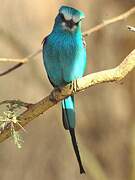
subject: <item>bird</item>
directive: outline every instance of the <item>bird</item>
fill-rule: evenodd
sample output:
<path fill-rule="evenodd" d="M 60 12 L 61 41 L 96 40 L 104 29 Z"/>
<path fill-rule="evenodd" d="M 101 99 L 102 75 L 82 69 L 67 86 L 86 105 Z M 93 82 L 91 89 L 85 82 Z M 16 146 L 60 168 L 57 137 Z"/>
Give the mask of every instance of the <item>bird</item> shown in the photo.
<path fill-rule="evenodd" d="M 43 63 L 49 80 L 53 87 L 56 88 L 64 86 L 83 76 L 86 68 L 86 48 L 84 39 L 82 34 L 81 27 L 81 22 L 85 17 L 84 13 L 80 10 L 67 6 L 61 6 L 59 10 L 58 14 L 55 19 L 54 25 L 52 31 L 49 35 L 44 38 L 43 43 L 43 47 L 42 51 L 43 57 Z M 74 95 L 72 95 L 62 100 L 61 104 L 62 110 L 62 119 L 64 128 L 69 131 L 73 147 L 79 166 L 80 170 L 80 174 L 85 173 L 80 154 L 76 138 L 75 129 L 76 124 L 75 109 L 75 102 Z"/>

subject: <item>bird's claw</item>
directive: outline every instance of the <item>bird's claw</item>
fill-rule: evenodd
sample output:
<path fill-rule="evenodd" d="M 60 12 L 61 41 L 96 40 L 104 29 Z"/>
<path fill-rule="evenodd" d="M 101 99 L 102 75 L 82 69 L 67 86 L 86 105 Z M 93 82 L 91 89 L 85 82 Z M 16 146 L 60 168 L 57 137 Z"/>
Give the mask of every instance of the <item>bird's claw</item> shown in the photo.
<path fill-rule="evenodd" d="M 51 93 L 49 97 L 50 101 L 55 102 L 53 103 L 57 103 L 58 102 L 57 97 L 57 92 L 61 92 L 61 88 L 58 87 L 54 89 Z"/>
<path fill-rule="evenodd" d="M 75 81 L 72 81 L 72 85 L 71 85 L 74 93 L 75 92 L 76 92 L 78 88 L 77 80 L 73 80 Z"/>

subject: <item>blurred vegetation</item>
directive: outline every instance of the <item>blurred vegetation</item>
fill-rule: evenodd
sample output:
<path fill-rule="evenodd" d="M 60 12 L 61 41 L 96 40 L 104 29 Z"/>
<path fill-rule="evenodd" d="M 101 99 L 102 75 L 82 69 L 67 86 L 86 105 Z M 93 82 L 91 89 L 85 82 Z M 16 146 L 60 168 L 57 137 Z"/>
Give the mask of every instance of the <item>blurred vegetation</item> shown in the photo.
<path fill-rule="evenodd" d="M 77 163 L 72 148 L 68 132 L 64 130 L 61 120 L 61 110 L 59 105 L 53 108 L 26 127 L 27 133 L 24 133 L 25 142 L 22 149 L 19 151 L 9 139 L 0 145 L 0 180 L 37 180 L 49 179 L 62 180 L 88 179 L 95 180 L 135 180 L 135 125 L 134 121 L 135 115 L 135 73 L 134 71 L 121 83 L 105 84 L 93 87 L 76 96 L 77 126 L 77 132 L 78 140 L 83 161 L 87 172 L 86 176 L 80 176 Z M 83 25 L 83 30 L 86 30 L 105 20 L 123 13 L 135 5 L 135 0 L 93 0 L 59 1 L 35 0 L 31 1 L 23 0 L 18 1 L 0 0 L 2 5 L 0 8 L 0 57 L 14 58 L 25 57 L 39 48 L 44 37 L 51 31 L 55 17 L 60 6 L 64 4 L 83 10 L 86 15 Z M 135 15 L 133 15 L 126 20 L 116 23 L 105 28 L 86 38 L 88 59 L 86 74 L 97 71 L 114 67 L 120 63 L 135 47 L 135 34 L 128 31 L 126 25 L 135 25 Z M 48 94 L 52 88 L 45 74 L 42 61 L 42 55 L 38 55 L 35 59 L 13 72 L 0 78 L 0 101 L 8 99 L 21 99 L 24 101 L 33 103 L 39 100 Z M 2 71 L 12 64 L 0 63 L 0 71 Z"/>

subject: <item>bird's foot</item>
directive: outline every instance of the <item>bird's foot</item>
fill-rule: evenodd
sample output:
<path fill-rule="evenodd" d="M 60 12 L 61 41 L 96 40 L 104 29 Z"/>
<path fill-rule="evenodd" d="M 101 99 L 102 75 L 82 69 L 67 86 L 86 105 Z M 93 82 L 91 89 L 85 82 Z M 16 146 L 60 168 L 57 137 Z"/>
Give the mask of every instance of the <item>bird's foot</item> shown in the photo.
<path fill-rule="evenodd" d="M 55 88 L 54 89 L 51 93 L 49 97 L 50 101 L 54 102 L 52 103 L 57 103 L 58 102 L 57 97 L 57 93 L 60 93 L 61 92 L 61 88 L 59 87 Z"/>
<path fill-rule="evenodd" d="M 78 88 L 77 80 L 73 80 L 75 81 L 72 81 L 71 86 L 73 90 L 73 92 L 76 92 Z"/>

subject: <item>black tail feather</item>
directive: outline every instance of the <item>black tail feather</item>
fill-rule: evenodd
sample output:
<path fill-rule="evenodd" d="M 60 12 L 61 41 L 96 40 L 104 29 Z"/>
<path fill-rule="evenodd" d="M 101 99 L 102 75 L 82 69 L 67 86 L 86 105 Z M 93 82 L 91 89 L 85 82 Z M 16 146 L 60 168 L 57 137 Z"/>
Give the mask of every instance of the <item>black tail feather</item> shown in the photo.
<path fill-rule="evenodd" d="M 85 171 L 83 167 L 80 155 L 77 143 L 76 139 L 75 132 L 74 128 L 69 128 L 69 130 L 71 137 L 72 142 L 75 153 L 78 161 L 80 170 L 80 174 L 86 173 L 85 172 Z"/>
<path fill-rule="evenodd" d="M 62 106 L 62 119 L 64 128 L 67 130 L 69 129 L 69 125 L 68 122 L 67 117 L 66 108 L 65 110 Z"/>

